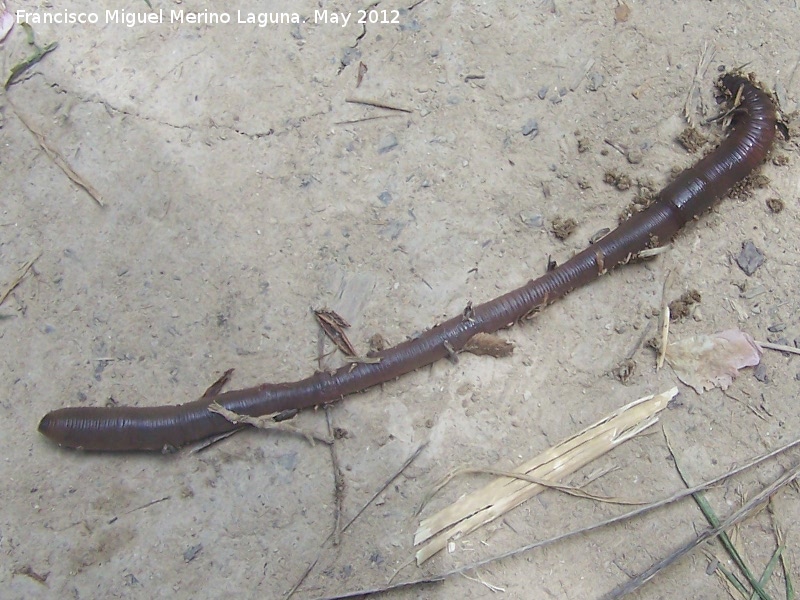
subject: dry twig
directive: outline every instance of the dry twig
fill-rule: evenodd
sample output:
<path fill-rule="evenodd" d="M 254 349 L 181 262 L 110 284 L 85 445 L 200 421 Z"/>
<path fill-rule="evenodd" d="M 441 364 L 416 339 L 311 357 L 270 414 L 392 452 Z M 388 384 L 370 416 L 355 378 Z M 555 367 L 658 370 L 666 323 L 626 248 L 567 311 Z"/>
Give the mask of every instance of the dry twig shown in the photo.
<path fill-rule="evenodd" d="M 26 262 L 23 266 L 19 268 L 18 273 L 14 279 L 10 282 L 4 291 L 0 292 L 0 306 L 4 302 L 11 293 L 19 284 L 36 261 L 41 255 L 41 250 L 35 257 Z"/>
<path fill-rule="evenodd" d="M 406 460 L 392 476 L 388 478 L 356 513 L 341 529 L 340 533 L 344 533 L 360 516 L 373 501 L 417 458 L 427 445 L 427 441 L 418 447 Z M 333 532 L 323 541 L 318 555 L 287 594 L 284 600 L 289 600 L 294 594 L 299 589 L 318 562 L 322 554 L 322 548 L 333 536 Z M 406 563 L 411 564 L 413 558 Z M 398 570 L 395 575 L 399 572 Z"/>
<path fill-rule="evenodd" d="M 274 420 L 275 414 L 266 415 L 258 417 L 254 417 L 247 415 L 241 415 L 222 406 L 218 402 L 214 402 L 208 406 L 208 411 L 218 414 L 229 421 L 234 424 L 248 425 L 265 430 L 275 430 L 287 432 L 305 437 L 312 446 L 315 440 L 323 443 L 329 445 L 333 443 L 332 439 L 327 438 L 313 432 L 304 430 L 285 422 L 277 422 Z"/>
<path fill-rule="evenodd" d="M 341 528 L 342 510 L 345 486 L 344 475 L 339 463 L 336 448 L 334 432 L 331 420 L 330 406 L 326 405 L 325 410 L 328 433 L 331 442 L 329 446 L 331 455 L 332 464 L 334 479 L 334 503 L 335 501 L 334 514 L 333 545 L 338 546 L 340 542 Z"/>
<path fill-rule="evenodd" d="M 71 181 L 87 192 L 98 205 L 102 207 L 105 205 L 101 195 L 91 183 L 75 172 L 59 152 L 52 148 L 46 138 L 28 122 L 12 104 L 12 107 L 16 115 L 22 123 L 34 136 L 41 147 L 52 161 L 57 165 Z"/>
<path fill-rule="evenodd" d="M 380 108 L 397 111 L 405 113 L 412 113 L 413 111 L 409 109 L 393 106 L 379 101 L 364 99 L 348 98 L 344 101 L 348 103 L 360 104 Z"/>

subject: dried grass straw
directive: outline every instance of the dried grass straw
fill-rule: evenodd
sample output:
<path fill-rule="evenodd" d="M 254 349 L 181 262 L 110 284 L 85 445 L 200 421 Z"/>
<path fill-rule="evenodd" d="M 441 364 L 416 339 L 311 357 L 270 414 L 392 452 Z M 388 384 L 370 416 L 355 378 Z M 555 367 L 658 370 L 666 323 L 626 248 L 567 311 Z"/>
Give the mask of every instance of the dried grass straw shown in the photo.
<path fill-rule="evenodd" d="M 547 450 L 538 456 L 519 466 L 515 471 L 543 482 L 557 482 L 619 445 L 632 438 L 658 421 L 658 414 L 679 391 L 675 387 L 658 395 L 645 397 L 628 404 L 577 434 Z M 417 564 L 421 564 L 446 546 L 449 541 L 467 534 L 499 517 L 544 490 L 547 485 L 510 477 L 500 477 L 481 489 L 461 498 L 456 502 L 435 514 L 422 520 L 414 536 L 414 545 L 428 541 L 416 554 Z"/>

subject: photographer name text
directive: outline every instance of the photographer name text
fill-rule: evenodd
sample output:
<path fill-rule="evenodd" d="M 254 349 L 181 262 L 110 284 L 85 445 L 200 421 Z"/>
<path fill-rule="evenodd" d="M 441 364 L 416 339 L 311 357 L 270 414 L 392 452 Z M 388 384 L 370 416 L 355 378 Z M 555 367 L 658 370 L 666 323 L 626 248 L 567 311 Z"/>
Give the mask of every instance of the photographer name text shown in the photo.
<path fill-rule="evenodd" d="M 351 23 L 364 24 L 400 24 L 400 14 L 398 10 L 359 10 L 355 12 L 344 12 L 324 10 L 315 10 L 313 17 L 305 17 L 293 12 L 254 12 L 239 10 L 235 12 L 213 12 L 208 10 L 197 12 L 159 9 L 151 12 L 139 12 L 118 9 L 101 12 L 77 12 L 67 11 L 30 12 L 23 10 L 16 10 L 15 15 L 18 22 L 26 22 L 32 25 L 45 24 L 63 25 L 108 24 L 118 24 L 130 27 L 151 24 L 179 24 L 222 25 L 233 24 L 257 26 L 261 28 L 272 26 L 297 24 L 311 22 L 315 24 L 346 26 Z"/>

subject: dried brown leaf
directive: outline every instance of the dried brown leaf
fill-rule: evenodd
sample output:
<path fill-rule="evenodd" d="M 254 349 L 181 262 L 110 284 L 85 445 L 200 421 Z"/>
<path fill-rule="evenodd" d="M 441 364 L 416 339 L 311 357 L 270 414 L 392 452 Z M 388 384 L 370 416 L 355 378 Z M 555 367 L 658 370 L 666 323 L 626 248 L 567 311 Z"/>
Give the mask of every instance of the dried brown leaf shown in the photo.
<path fill-rule="evenodd" d="M 667 348 L 666 359 L 682 382 L 692 387 L 699 393 L 717 387 L 726 389 L 736 377 L 740 368 L 758 365 L 762 351 L 750 335 L 738 330 L 728 330 L 716 334 L 694 336 L 669 344 Z"/>

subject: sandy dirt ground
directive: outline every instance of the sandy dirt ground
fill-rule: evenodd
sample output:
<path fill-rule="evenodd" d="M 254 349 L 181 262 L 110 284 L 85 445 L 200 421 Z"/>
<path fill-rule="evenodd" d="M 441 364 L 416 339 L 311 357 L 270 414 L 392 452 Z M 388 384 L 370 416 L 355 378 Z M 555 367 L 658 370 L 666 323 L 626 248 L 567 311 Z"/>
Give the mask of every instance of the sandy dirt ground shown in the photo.
<path fill-rule="evenodd" d="M 711 87 L 720 68 L 747 64 L 792 113 L 800 100 L 797 2 L 628 0 L 507 2 L 437 1 L 374 4 L 392 23 L 357 24 L 357 2 L 226 2 L 231 24 L 173 22 L 170 11 L 208 16 L 208 3 L 151 0 L 164 22 L 130 25 L 107 18 L 106 9 L 148 15 L 146 3 L 70 2 L 67 11 L 97 13 L 97 24 L 36 24 L 35 18 L 64 8 L 9 0 L 9 9 L 28 11 L 38 45 L 59 45 L 0 96 L 1 129 L 0 289 L 6 290 L 29 260 L 35 261 L 0 307 L 1 407 L 0 596 L 7 598 L 283 597 L 305 576 L 293 597 L 306 599 L 383 586 L 414 554 L 415 510 L 435 482 L 459 465 L 510 468 L 628 402 L 679 384 L 670 368 L 655 372 L 654 353 L 639 342 L 654 335 L 664 280 L 671 271 L 670 300 L 693 288 L 703 296 L 693 315 L 671 326 L 674 339 L 738 327 L 763 341 L 800 345 L 799 266 L 800 161 L 794 141 L 779 140 L 774 151 L 785 164 L 762 167 L 769 182 L 746 198 L 729 199 L 680 234 L 671 250 L 650 263 L 625 266 L 554 305 L 529 322 L 501 333 L 516 349 L 503 359 L 462 355 L 338 403 L 328 412 L 332 426 L 343 430 L 334 447 L 344 476 L 342 520 L 350 521 L 423 443 L 425 448 L 363 511 L 334 546 L 334 480 L 330 448 L 287 433 L 245 431 L 199 453 L 100 455 L 60 449 L 36 432 L 39 419 L 49 410 L 70 405 L 181 403 L 196 398 L 226 369 L 236 368 L 230 388 L 299 379 L 319 368 L 320 337 L 310 308 L 332 307 L 351 322 L 350 338 L 361 352 L 377 332 L 392 344 L 543 273 L 549 256 L 563 262 L 603 227 L 612 227 L 635 194 L 603 183 L 608 170 L 662 187 L 674 171 L 698 160 L 675 141 L 685 126 L 684 105 L 699 123 L 718 113 Z M 568 478 L 576 486 L 607 470 L 585 488 L 595 494 L 654 500 L 684 488 L 661 431 L 666 430 L 690 479 L 699 483 L 800 435 L 800 357 L 767 351 L 758 378 L 747 368 L 728 390 L 698 394 L 686 386 L 656 427 Z M 390 598 L 598 598 L 653 565 L 708 526 L 690 499 L 641 518 L 501 561 L 438 583 L 388 592 Z M 434 575 L 630 510 L 550 491 L 423 564 L 404 566 L 395 582 Z M 776 548 L 775 527 L 784 534 L 786 563 L 796 587 L 800 581 L 800 496 L 789 485 L 735 531 L 736 544 L 759 576 Z M 639 598 L 730 597 L 713 561 L 734 568 L 721 547 L 711 542 L 673 564 L 632 596 Z M 730 514 L 799 459 L 790 452 L 714 488 L 707 496 L 720 517 Z M 33 52 L 18 25 L 0 47 L 4 75 Z M 435 497 L 421 514 L 428 515 L 488 480 L 474 476 L 457 479 Z M 302 24 L 237 23 L 237 12 L 297 12 Z M 766 256 L 761 268 L 748 277 L 734 261 L 748 239 Z M 43 149 L 40 139 L 94 188 L 104 207 L 73 182 Z M 296 425 L 326 434 L 325 410 L 298 415 Z M 576 233 L 562 242 L 550 230 L 557 217 L 576 219 Z M 637 369 L 624 385 L 611 371 L 632 353 Z M 347 24 L 314 19 L 319 9 L 350 14 Z M 776 598 L 785 597 L 780 566 L 765 587 Z M 718 139 L 723 129 L 704 125 L 700 131 Z M 766 207 L 772 197 L 784 201 L 782 213 Z"/>

